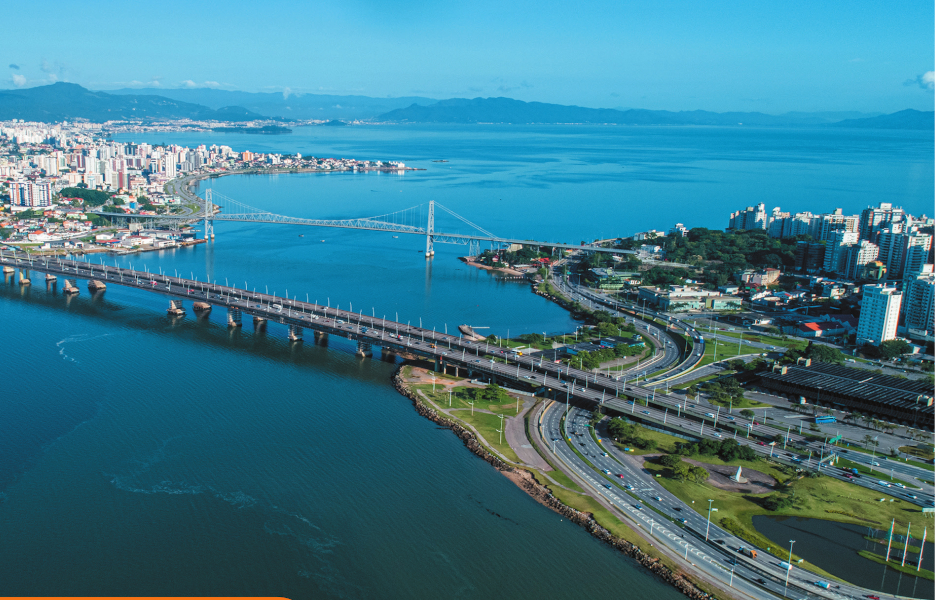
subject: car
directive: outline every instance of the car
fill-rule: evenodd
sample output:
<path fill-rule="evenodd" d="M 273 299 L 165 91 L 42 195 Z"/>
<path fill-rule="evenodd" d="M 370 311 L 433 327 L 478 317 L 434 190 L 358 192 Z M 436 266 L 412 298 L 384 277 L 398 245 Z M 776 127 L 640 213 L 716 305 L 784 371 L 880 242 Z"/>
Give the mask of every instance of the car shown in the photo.
<path fill-rule="evenodd" d="M 478 360 L 475 360 L 476 363 L 480 363 L 482 361 Z"/>
<path fill-rule="evenodd" d="M 682 508 L 677 506 L 673 506 L 675 507 L 672 507 L 672 510 L 679 512 L 681 512 Z M 685 521 L 684 519 L 683 521 Z"/>
<path fill-rule="evenodd" d="M 875 461 L 873 461 L 870 463 L 874 466 L 880 466 L 880 463 Z"/>
<path fill-rule="evenodd" d="M 187 293 L 191 294 L 195 292 L 195 290 L 193 289 L 188 289 Z"/>
<path fill-rule="evenodd" d="M 637 510 L 642 510 L 643 507 L 639 504 L 635 504 L 634 507 Z"/>
<path fill-rule="evenodd" d="M 866 595 L 865 597 L 871 600 L 880 600 L 880 597 L 876 595 Z"/>
<path fill-rule="evenodd" d="M 885 487 L 891 487 L 891 484 L 888 483 L 881 480 L 880 480 L 877 482 L 880 486 Z"/>
<path fill-rule="evenodd" d="M 904 484 L 897 482 L 895 482 L 894 485 L 901 488 L 906 489 L 906 487 Z"/>
<path fill-rule="evenodd" d="M 730 421 L 734 421 L 736 419 L 733 417 L 729 417 L 731 416 L 725 418 Z"/>
<path fill-rule="evenodd" d="M 603 472 L 608 475 L 612 474 L 611 473 L 610 470 L 605 469 Z"/>
<path fill-rule="evenodd" d="M 680 521 L 679 522 L 683 524 L 687 524 L 687 519 L 683 518 L 678 520 Z"/>
<path fill-rule="evenodd" d="M 762 585 L 766 585 L 766 581 L 762 578 L 758 578 L 754 580 L 756 581 L 756 582 Z"/>
<path fill-rule="evenodd" d="M 610 490 L 612 489 L 612 486 L 608 484 L 605 484 L 605 486 L 603 486 Z"/>
<path fill-rule="evenodd" d="M 659 496 L 657 496 L 653 498 L 657 501 L 662 501 L 662 498 Z"/>
<path fill-rule="evenodd" d="M 913 494 L 908 494 L 910 493 L 906 494 L 906 497 L 910 499 L 917 499 L 917 496 Z"/>
<path fill-rule="evenodd" d="M 642 411 L 642 414 L 650 415 L 650 412 L 645 410 L 646 411 Z"/>
<path fill-rule="evenodd" d="M 714 418 L 716 414 L 712 413 L 709 412 L 704 415 L 710 418 Z"/>
<path fill-rule="evenodd" d="M 619 473 L 617 476 L 622 479 L 624 478 L 624 475 Z"/>
<path fill-rule="evenodd" d="M 759 422 L 755 421 L 753 423 L 754 426 L 759 426 L 760 424 Z"/>
<path fill-rule="evenodd" d="M 336 324 L 341 325 L 345 323 L 343 320 L 336 320 Z"/>
<path fill-rule="evenodd" d="M 603 453 L 602 454 L 603 457 L 608 457 L 608 453 L 605 452 Z"/>
<path fill-rule="evenodd" d="M 767 444 L 762 441 L 758 441 L 757 444 L 761 446 L 767 446 L 765 445 Z"/>
<path fill-rule="evenodd" d="M 579 391 L 583 391 L 583 392 L 587 390 L 583 387 L 581 387 L 580 386 Z"/>
<path fill-rule="evenodd" d="M 724 545 L 725 543 L 726 542 L 722 539 L 719 539 L 714 541 L 718 544 Z"/>

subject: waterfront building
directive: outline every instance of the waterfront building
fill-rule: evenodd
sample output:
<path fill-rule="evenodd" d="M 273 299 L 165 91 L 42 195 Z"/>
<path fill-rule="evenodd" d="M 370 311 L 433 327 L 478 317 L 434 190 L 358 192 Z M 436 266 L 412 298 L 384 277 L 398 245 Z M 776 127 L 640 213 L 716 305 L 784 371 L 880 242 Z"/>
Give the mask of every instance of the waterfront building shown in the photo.
<path fill-rule="evenodd" d="M 23 180 L 16 180 L 8 184 L 11 204 L 17 206 L 34 208 L 51 206 L 52 202 L 52 187 L 50 182 Z"/>
<path fill-rule="evenodd" d="M 834 234 L 838 231 L 855 232 L 859 232 L 859 221 L 860 217 L 857 215 L 844 215 L 841 208 L 836 208 L 833 213 L 820 215 L 817 226 L 811 234 L 820 241 L 828 241 L 833 239 Z"/>
<path fill-rule="evenodd" d="M 880 203 L 877 208 L 869 207 L 862 211 L 859 230 L 861 239 L 872 241 L 876 240 L 878 232 L 885 228 L 892 223 L 904 221 L 905 212 L 900 208 L 894 208 L 891 203 Z"/>
<path fill-rule="evenodd" d="M 908 336 L 914 339 L 925 339 L 932 341 L 936 332 L 936 323 L 934 323 L 934 306 L 936 306 L 936 276 L 933 271 L 933 265 L 929 264 L 924 272 L 905 282 L 904 293 L 906 297 L 905 310 L 905 325 Z"/>
<path fill-rule="evenodd" d="M 877 346 L 886 341 L 895 339 L 899 318 L 902 294 L 894 288 L 881 284 L 864 286 L 856 342 L 858 346 L 866 344 Z"/>
<path fill-rule="evenodd" d="M 826 247 L 824 243 L 816 242 L 798 241 L 794 253 L 794 270 L 809 273 L 814 273 L 820 270 L 824 262 L 824 256 Z"/>
<path fill-rule="evenodd" d="M 638 291 L 638 299 L 642 300 L 665 311 L 674 312 L 682 312 L 698 309 L 721 310 L 736 310 L 741 308 L 741 297 L 724 295 L 717 291 L 703 290 L 697 287 L 672 285 L 665 289 L 652 286 L 641 286 Z"/>
<path fill-rule="evenodd" d="M 824 258 L 823 270 L 829 273 L 833 273 L 842 274 L 845 263 L 848 247 L 858 243 L 859 235 L 857 231 L 849 231 L 845 229 L 840 229 L 833 232 L 832 233 L 826 247 Z"/>
<path fill-rule="evenodd" d="M 853 279 L 861 279 L 865 272 L 865 268 L 870 262 L 877 261 L 879 254 L 879 249 L 876 244 L 863 240 L 858 244 L 848 246 L 843 267 L 843 274 L 846 278 Z M 883 273 L 886 273 L 886 266 L 883 266 Z"/>
<path fill-rule="evenodd" d="M 768 223 L 766 211 L 764 203 L 760 203 L 755 207 L 748 207 L 744 210 L 735 212 L 730 214 L 728 230 L 750 230 L 759 229 L 766 230 Z"/>
<path fill-rule="evenodd" d="M 688 233 L 688 229 L 681 223 L 676 223 L 673 228 L 669 231 L 668 235 L 671 236 L 685 237 Z"/>

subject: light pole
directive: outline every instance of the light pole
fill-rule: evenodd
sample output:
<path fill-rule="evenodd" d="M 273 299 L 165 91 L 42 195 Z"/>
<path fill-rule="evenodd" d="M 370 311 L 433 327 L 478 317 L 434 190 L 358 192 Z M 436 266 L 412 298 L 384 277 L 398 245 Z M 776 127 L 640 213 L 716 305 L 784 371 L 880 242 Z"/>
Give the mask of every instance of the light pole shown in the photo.
<path fill-rule="evenodd" d="M 708 511 L 706 531 L 705 540 L 708 541 L 709 533 L 710 518 L 712 510 L 712 504 L 713 500 L 709 498 L 708 503 L 709 501 L 709 507 Z"/>
<path fill-rule="evenodd" d="M 787 564 L 788 564 L 786 572 L 785 583 L 785 593 L 787 588 L 790 570 L 792 570 L 792 550 L 795 540 L 790 540 L 790 549 Z"/>

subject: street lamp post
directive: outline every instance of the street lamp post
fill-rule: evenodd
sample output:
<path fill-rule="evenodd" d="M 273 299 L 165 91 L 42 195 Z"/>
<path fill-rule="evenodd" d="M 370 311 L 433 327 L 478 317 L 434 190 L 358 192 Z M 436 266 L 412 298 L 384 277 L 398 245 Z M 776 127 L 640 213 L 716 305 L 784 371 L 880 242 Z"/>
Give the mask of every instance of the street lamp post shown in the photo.
<path fill-rule="evenodd" d="M 712 504 L 713 500 L 709 498 L 708 503 L 709 501 L 709 506 L 707 520 L 705 540 L 708 541 L 709 536 L 709 532 L 710 518 L 712 510 Z"/>
<path fill-rule="evenodd" d="M 787 563 L 788 565 L 786 570 L 785 585 L 785 593 L 787 588 L 790 570 L 792 570 L 792 550 L 795 540 L 790 540 L 790 549 Z"/>

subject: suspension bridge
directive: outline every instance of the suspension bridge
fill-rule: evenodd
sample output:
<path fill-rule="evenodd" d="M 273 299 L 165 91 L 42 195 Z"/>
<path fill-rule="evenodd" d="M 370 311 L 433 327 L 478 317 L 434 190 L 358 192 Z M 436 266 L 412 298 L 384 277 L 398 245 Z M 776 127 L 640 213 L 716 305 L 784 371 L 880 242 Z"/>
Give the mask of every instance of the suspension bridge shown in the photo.
<path fill-rule="evenodd" d="M 480 244 L 489 242 L 492 247 L 508 247 L 515 244 L 520 245 L 583 250 L 616 254 L 635 254 L 635 251 L 607 248 L 595 245 L 542 241 L 497 236 L 435 201 L 377 216 L 334 219 L 314 219 L 282 215 L 250 206 L 209 189 L 202 200 L 203 211 L 201 215 L 148 215 L 99 211 L 88 211 L 93 214 L 112 219 L 143 219 L 157 222 L 204 221 L 204 239 L 214 239 L 214 221 L 264 223 L 377 231 L 424 236 L 426 240 L 426 258 L 434 257 L 434 243 L 469 245 L 469 255 L 480 255 Z M 468 233 L 440 231 L 436 229 L 435 216 L 436 208 L 457 220 L 460 225 L 469 227 Z"/>

